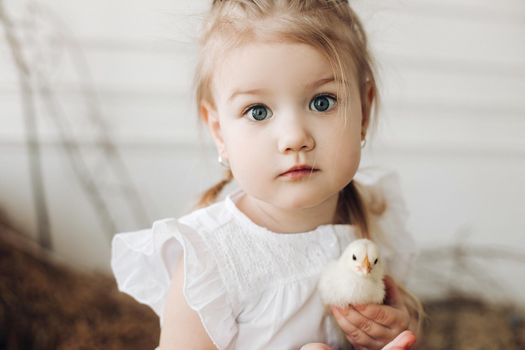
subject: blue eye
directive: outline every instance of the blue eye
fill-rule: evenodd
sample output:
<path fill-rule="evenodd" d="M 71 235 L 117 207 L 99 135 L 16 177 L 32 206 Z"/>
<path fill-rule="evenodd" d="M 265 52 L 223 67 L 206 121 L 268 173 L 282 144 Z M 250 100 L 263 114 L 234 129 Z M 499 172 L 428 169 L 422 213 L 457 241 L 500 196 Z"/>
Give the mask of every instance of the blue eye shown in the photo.
<path fill-rule="evenodd" d="M 272 112 L 266 107 L 262 105 L 255 105 L 247 110 L 244 114 L 246 114 L 247 115 L 249 119 L 256 121 L 262 121 L 267 119 L 271 117 L 272 116 Z"/>
<path fill-rule="evenodd" d="M 311 100 L 310 105 L 310 109 L 320 112 L 325 112 L 331 109 L 335 106 L 337 102 L 336 98 L 333 97 L 325 94 L 326 95 L 320 95 L 316 96 Z"/>

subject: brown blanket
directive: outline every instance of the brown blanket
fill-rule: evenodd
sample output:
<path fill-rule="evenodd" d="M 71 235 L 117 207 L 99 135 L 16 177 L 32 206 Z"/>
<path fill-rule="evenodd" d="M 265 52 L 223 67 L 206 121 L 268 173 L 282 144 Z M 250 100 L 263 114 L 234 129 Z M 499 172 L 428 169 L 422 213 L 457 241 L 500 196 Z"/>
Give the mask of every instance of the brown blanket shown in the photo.
<path fill-rule="evenodd" d="M 129 349 L 153 349 L 158 345 L 159 329 L 158 318 L 148 307 L 137 303 L 131 298 L 119 292 L 112 277 L 106 275 L 75 271 L 59 263 L 29 240 L 5 225 L 0 225 L 0 349 Z"/>
<path fill-rule="evenodd" d="M 158 319 L 152 310 L 118 291 L 112 277 L 106 275 L 75 271 L 60 263 L 16 230 L 2 222 L 0 217 L 0 349 L 127 349 L 153 349 L 158 344 L 159 332 Z M 419 349 L 431 350 L 478 349 L 499 349 L 512 350 L 525 349 L 525 320 L 523 312 L 515 309 L 490 305 L 476 300 L 461 298 L 450 298 L 445 300 L 424 303 L 429 317 Z"/>

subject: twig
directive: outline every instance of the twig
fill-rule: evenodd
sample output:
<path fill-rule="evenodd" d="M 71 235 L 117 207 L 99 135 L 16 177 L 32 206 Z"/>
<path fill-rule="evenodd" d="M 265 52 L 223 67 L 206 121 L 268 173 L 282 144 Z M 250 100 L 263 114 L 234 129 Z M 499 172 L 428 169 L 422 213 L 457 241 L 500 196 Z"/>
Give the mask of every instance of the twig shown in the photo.
<path fill-rule="evenodd" d="M 21 46 L 18 41 L 14 32 L 14 27 L 7 14 L 2 0 L 0 0 L 0 20 L 3 24 L 5 29 L 5 36 L 17 70 L 21 92 L 21 102 L 24 117 L 26 133 L 26 143 L 28 148 L 32 190 L 37 218 L 38 241 L 41 246 L 47 249 L 52 249 L 52 240 L 50 232 L 50 224 L 45 192 L 43 184 L 43 178 L 41 160 L 41 152 L 39 144 L 39 137 L 37 128 L 35 108 L 33 96 L 33 92 L 31 88 L 31 72 L 22 54 Z"/>

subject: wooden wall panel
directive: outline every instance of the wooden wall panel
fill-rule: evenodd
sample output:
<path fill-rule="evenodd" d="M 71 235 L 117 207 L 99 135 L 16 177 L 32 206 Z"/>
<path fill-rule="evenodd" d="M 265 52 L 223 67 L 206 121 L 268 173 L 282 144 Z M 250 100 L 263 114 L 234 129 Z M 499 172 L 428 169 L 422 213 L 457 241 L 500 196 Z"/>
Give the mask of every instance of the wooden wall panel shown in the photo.
<path fill-rule="evenodd" d="M 380 163 L 399 170 L 411 212 L 410 225 L 422 247 L 454 242 L 466 227 L 472 241 L 489 245 L 499 241 L 511 247 L 525 246 L 522 199 L 525 195 L 525 98 L 525 3 L 521 0 L 351 0 L 366 25 L 373 50 L 377 58 L 383 102 L 378 136 L 365 148 L 364 163 Z M 53 89 L 55 98 L 78 141 L 85 146 L 93 142 L 96 129 L 85 117 L 92 106 L 97 109 L 124 158 L 152 219 L 180 215 L 188 210 L 199 192 L 221 175 L 208 138 L 197 127 L 197 117 L 192 98 L 192 77 L 196 54 L 195 38 L 202 14 L 210 1 L 108 1 L 96 0 L 83 3 L 62 0 L 35 1 L 7 1 L 6 5 L 21 33 L 26 55 L 33 58 L 32 68 L 44 73 Z M 38 101 L 38 119 L 45 163 L 44 173 L 58 254 L 77 265 L 107 269 L 109 254 L 108 241 L 83 193 L 61 149 L 54 115 Z M 18 222 L 36 232 L 29 181 L 24 125 L 21 113 L 18 78 L 5 40 L 0 39 L 0 204 Z M 134 229 L 133 223 L 121 212 L 122 229 Z M 87 94 L 92 88 L 96 96 L 95 101 Z M 71 207 L 72 198 L 82 204 Z"/>

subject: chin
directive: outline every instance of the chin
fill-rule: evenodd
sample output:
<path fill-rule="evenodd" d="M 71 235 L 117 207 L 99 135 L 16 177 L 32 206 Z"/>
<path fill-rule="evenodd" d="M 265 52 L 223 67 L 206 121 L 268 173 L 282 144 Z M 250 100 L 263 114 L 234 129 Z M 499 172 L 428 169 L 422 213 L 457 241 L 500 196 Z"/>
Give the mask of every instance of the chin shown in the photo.
<path fill-rule="evenodd" d="M 290 209 L 311 209 L 326 203 L 335 196 L 332 194 L 311 192 L 307 191 L 299 191 L 296 193 L 290 193 L 283 195 L 280 199 L 280 207 Z M 337 192 L 335 199 L 337 200 L 338 194 Z"/>

